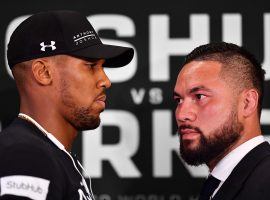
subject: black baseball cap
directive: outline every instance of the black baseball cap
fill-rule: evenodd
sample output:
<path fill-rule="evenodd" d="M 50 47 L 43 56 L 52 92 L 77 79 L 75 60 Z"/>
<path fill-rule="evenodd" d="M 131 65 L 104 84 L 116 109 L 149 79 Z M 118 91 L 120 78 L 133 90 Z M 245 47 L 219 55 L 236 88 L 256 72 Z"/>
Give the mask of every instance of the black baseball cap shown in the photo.
<path fill-rule="evenodd" d="M 21 23 L 15 30 L 11 36 L 8 46 L 7 55 L 8 63 L 11 68 L 18 63 L 38 58 L 62 54 L 64 54 L 85 59 L 105 59 L 104 67 L 120 67 L 128 64 L 132 60 L 134 53 L 133 48 L 111 45 L 103 44 L 96 32 L 86 17 L 77 12 L 73 11 L 62 10 L 60 11 L 54 11 L 42 12 L 31 16 Z"/>

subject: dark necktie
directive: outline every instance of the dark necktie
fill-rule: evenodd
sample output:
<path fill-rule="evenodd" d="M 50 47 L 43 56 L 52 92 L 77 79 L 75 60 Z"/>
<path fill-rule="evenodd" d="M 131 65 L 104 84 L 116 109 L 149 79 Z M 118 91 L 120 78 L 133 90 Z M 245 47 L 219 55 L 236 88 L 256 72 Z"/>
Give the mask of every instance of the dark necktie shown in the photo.
<path fill-rule="evenodd" d="M 209 200 L 211 196 L 220 183 L 221 181 L 211 175 L 210 175 L 204 183 L 200 194 L 199 200 Z"/>

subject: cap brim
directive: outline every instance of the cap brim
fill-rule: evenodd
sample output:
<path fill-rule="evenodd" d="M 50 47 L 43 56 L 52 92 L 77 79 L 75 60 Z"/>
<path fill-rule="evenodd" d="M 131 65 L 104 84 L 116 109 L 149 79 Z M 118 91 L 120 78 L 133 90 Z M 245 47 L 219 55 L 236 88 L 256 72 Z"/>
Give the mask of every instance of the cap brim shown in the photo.
<path fill-rule="evenodd" d="M 124 66 L 130 63 L 134 55 L 134 51 L 132 48 L 119 46 L 102 44 L 98 44 L 72 52 L 69 53 L 69 55 L 80 57 L 86 59 L 105 59 L 104 67 L 111 67 L 111 68 Z"/>

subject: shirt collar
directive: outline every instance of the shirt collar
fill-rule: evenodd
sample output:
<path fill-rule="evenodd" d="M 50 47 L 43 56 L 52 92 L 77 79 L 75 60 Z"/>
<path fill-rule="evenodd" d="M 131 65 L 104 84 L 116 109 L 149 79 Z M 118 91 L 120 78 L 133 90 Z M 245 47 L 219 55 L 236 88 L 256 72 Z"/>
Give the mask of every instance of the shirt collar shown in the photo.
<path fill-rule="evenodd" d="M 253 148 L 262 143 L 265 141 L 264 137 L 261 135 L 253 138 L 242 144 L 238 147 L 232 151 L 221 160 L 212 171 L 211 174 L 215 177 L 224 182 L 228 177 L 231 173 L 232 171 L 235 167 L 247 153 L 253 149 Z"/>
<path fill-rule="evenodd" d="M 47 131 L 36 121 L 31 117 L 26 114 L 22 113 L 18 113 L 20 114 L 18 116 L 28 121 L 33 124 L 42 132 L 47 136 L 47 138 L 51 140 L 59 149 L 64 150 L 65 150 L 65 148 L 63 144 L 52 134 Z"/>

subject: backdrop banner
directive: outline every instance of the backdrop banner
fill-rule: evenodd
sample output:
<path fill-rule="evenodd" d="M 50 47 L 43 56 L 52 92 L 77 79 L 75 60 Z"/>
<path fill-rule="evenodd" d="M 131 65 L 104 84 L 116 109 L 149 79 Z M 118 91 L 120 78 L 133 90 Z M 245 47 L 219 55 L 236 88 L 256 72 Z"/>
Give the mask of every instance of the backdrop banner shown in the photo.
<path fill-rule="evenodd" d="M 174 114 L 176 105 L 173 99 L 173 90 L 176 79 L 185 55 L 199 45 L 214 41 L 221 41 L 232 42 L 245 47 L 256 55 L 266 71 L 265 94 L 261 122 L 265 137 L 269 139 L 270 129 L 270 1 L 235 0 L 217 1 L 176 0 L 166 1 L 159 0 L 139 1 L 129 1 L 119 0 L 109 1 L 79 0 L 75 1 L 67 0 L 49 0 L 45 1 L 29 0 L 10 0 L 1 2 L 0 20 L 1 24 L 0 29 L 1 38 L 0 45 L 1 56 L 0 63 L 0 114 L 1 128 L 5 128 L 18 113 L 19 99 L 15 84 L 6 60 L 6 48 L 10 35 L 19 23 L 31 14 L 43 11 L 61 9 L 76 10 L 86 15 L 105 43 L 115 44 L 133 47 L 135 51 L 135 56 L 132 62 L 126 67 L 117 69 L 105 69 L 112 82 L 112 86 L 107 92 L 108 101 L 106 110 L 101 114 L 102 125 L 95 130 L 81 132 L 74 145 L 73 150 L 82 162 L 88 174 L 92 177 L 92 187 L 97 200 L 189 200 L 196 199 L 201 187 L 203 180 L 208 174 L 207 166 L 192 167 L 185 164 L 179 156 L 179 141 Z"/>

